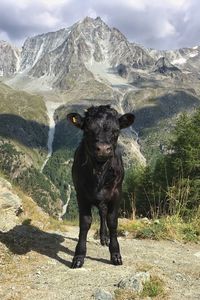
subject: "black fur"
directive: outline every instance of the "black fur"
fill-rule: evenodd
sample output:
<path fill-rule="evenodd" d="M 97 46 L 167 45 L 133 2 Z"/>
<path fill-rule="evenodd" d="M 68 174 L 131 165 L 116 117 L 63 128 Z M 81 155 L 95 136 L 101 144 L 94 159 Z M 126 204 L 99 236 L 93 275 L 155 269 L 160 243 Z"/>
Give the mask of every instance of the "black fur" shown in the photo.
<path fill-rule="evenodd" d="M 102 245 L 109 245 L 111 260 L 114 265 L 121 265 L 122 263 L 117 235 L 118 213 L 120 202 L 124 172 L 122 159 L 117 146 L 117 140 L 119 135 L 120 129 L 130 126 L 134 120 L 134 115 L 129 113 L 119 117 L 117 111 L 106 105 L 107 106 L 90 107 L 83 117 L 76 113 L 68 114 L 67 118 L 75 126 L 83 130 L 83 138 L 75 153 L 74 161 L 72 169 L 72 175 L 75 188 L 77 194 L 77 198 L 79 209 L 79 222 L 80 228 L 79 237 L 71 267 L 78 268 L 83 265 L 86 252 L 86 245 L 87 233 L 92 223 L 91 207 L 94 205 L 98 207 L 101 222 L 100 227 L 100 239 Z M 110 240 L 108 240 L 107 231 L 108 226 Z"/>

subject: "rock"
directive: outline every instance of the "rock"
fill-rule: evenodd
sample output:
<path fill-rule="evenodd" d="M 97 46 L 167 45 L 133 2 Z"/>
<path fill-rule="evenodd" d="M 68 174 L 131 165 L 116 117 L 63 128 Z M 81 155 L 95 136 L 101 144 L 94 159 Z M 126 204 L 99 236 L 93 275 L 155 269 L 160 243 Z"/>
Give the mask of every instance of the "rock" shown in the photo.
<path fill-rule="evenodd" d="M 12 185 L 6 180 L 2 178 L 0 178 L 0 209 L 4 209 L 3 210 L 7 209 L 11 209 L 15 212 L 16 216 L 22 209 L 22 205 L 21 200 L 17 195 L 12 192 Z"/>
<path fill-rule="evenodd" d="M 40 270 L 36 272 L 36 275 L 39 276 L 41 275 L 41 271 Z"/>
<path fill-rule="evenodd" d="M 160 224 L 160 220 L 159 219 L 155 219 L 157 220 L 154 220 L 154 224 L 159 225 Z"/>
<path fill-rule="evenodd" d="M 198 252 L 197 252 L 193 255 L 195 256 L 199 258 L 200 258 L 200 251 Z"/>
<path fill-rule="evenodd" d="M 155 66 L 154 72 L 162 73 L 163 74 L 175 72 L 180 72 L 181 74 L 181 70 L 177 67 L 171 63 L 170 62 L 166 57 L 160 57 L 156 63 L 155 64 L 156 68 Z"/>
<path fill-rule="evenodd" d="M 20 51 L 18 48 L 12 45 L 5 41 L 0 41 L 0 76 L 9 76 L 15 74 L 18 70 L 19 63 Z"/>
<path fill-rule="evenodd" d="M 150 220 L 146 217 L 142 218 L 141 217 L 140 221 L 145 224 L 151 224 L 151 220 Z"/>
<path fill-rule="evenodd" d="M 121 288 L 126 289 L 130 289 L 136 292 L 136 293 L 140 293 L 143 291 L 144 285 L 146 282 L 150 281 L 150 273 L 148 272 L 139 272 L 131 276 L 127 277 L 123 279 L 118 283 L 118 287 Z"/>
<path fill-rule="evenodd" d="M 98 289 L 94 294 L 94 296 L 95 300 L 114 300 L 114 299 L 111 293 L 106 291 L 103 289 Z"/>
<path fill-rule="evenodd" d="M 178 281 L 185 281 L 186 280 L 182 274 L 181 273 L 177 273 L 175 276 L 175 280 Z"/>
<path fill-rule="evenodd" d="M 13 193 L 12 189 L 12 185 L 6 180 L 2 178 L 0 178 L 0 216 L 1 214 L 0 223 L 0 231 L 7 231 L 11 229 L 17 224 L 18 224 L 18 220 L 17 216 L 21 211 L 22 213 L 22 204 L 21 200 L 17 195 Z"/>

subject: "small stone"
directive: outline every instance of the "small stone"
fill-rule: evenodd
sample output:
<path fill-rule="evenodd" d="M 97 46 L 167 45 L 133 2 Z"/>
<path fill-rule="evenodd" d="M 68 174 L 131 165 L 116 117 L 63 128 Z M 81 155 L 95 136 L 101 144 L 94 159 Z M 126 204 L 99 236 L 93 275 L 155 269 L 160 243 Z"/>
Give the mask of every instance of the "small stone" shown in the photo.
<path fill-rule="evenodd" d="M 41 275 L 41 271 L 37 271 L 36 274 L 36 275 L 40 276 Z"/>
<path fill-rule="evenodd" d="M 196 252 L 194 255 L 199 258 L 200 258 L 200 252 Z"/>
<path fill-rule="evenodd" d="M 128 289 L 134 290 L 135 292 L 139 293 L 143 291 L 144 285 L 146 282 L 150 281 L 150 276 L 149 272 L 139 272 L 129 277 L 127 277 L 121 280 L 118 285 L 119 288 Z"/>
<path fill-rule="evenodd" d="M 159 219 L 155 219 L 157 220 L 154 220 L 154 224 L 156 224 L 156 225 L 160 224 L 160 223 Z"/>
<path fill-rule="evenodd" d="M 178 273 L 175 275 L 175 280 L 178 281 L 184 281 L 185 279 L 182 274 Z"/>
<path fill-rule="evenodd" d="M 142 218 L 141 217 L 140 221 L 145 224 L 151 224 L 151 221 L 146 217 Z"/>
<path fill-rule="evenodd" d="M 126 232 L 125 230 L 124 235 L 126 238 L 129 234 L 129 232 L 127 231 Z"/>
<path fill-rule="evenodd" d="M 103 289 L 99 289 L 97 290 L 96 290 L 94 294 L 95 300 L 114 300 L 114 299 L 111 293 L 106 291 Z"/>

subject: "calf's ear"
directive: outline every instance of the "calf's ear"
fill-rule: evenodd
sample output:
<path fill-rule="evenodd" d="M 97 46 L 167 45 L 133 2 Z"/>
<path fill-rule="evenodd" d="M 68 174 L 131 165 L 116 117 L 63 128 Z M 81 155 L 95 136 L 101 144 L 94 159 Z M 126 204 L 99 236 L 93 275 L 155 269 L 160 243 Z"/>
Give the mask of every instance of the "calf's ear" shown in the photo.
<path fill-rule="evenodd" d="M 135 117 L 132 113 L 127 113 L 123 115 L 119 118 L 119 121 L 120 129 L 126 128 L 132 125 L 134 121 Z"/>
<path fill-rule="evenodd" d="M 84 118 L 80 115 L 77 113 L 71 113 L 67 115 L 67 120 L 72 124 L 78 128 L 82 129 L 83 128 Z"/>

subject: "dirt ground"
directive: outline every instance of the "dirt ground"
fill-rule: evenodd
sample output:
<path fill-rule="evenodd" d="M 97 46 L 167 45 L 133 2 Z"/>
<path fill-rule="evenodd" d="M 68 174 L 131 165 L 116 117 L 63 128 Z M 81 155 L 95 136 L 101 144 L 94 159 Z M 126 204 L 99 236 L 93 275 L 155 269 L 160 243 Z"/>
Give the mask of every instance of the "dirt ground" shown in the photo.
<path fill-rule="evenodd" d="M 88 238 L 88 251 L 84 266 L 80 269 L 70 269 L 70 265 L 77 241 L 78 231 L 78 227 L 69 227 L 67 232 L 45 232 L 33 226 L 18 225 L 7 233 L 0 233 L 0 299 L 5 300 L 26 300 L 30 299 L 35 300 L 53 300 L 62 299 L 77 300 L 82 299 L 87 300 L 94 299 L 93 295 L 98 288 L 102 288 L 105 290 L 113 293 L 120 279 L 141 270 L 148 270 L 151 275 L 155 275 L 164 280 L 167 299 L 178 300 L 200 299 L 200 246 L 195 244 L 183 244 L 173 241 L 163 241 L 143 240 L 133 239 L 128 237 L 119 239 L 124 266 L 114 266 L 110 264 L 108 248 L 100 245 L 99 241 L 93 238 L 94 232 L 90 230 Z"/>

